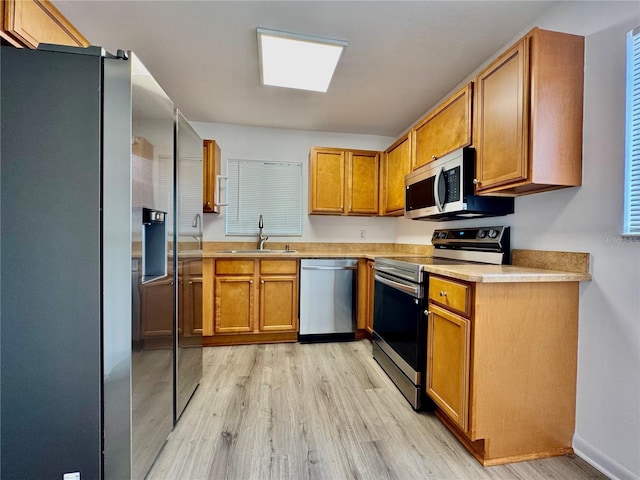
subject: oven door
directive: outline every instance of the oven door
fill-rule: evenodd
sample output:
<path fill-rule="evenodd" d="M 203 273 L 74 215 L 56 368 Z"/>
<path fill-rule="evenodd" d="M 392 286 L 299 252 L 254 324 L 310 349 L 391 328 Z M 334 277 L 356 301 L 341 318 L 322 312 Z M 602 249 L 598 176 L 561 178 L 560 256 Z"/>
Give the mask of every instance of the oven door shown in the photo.
<path fill-rule="evenodd" d="M 425 369 L 426 328 L 426 318 L 424 314 L 425 302 L 424 286 L 386 275 L 376 270 L 375 277 L 374 306 L 374 342 L 415 386 L 420 386 L 423 380 Z"/>

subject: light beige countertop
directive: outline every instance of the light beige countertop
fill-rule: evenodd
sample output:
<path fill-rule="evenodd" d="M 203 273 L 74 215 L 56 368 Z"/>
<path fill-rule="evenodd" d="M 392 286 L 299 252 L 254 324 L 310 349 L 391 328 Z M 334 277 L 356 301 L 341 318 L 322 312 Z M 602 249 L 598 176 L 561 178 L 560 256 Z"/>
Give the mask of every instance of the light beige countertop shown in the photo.
<path fill-rule="evenodd" d="M 586 281 L 591 279 L 590 274 L 586 273 L 572 272 L 526 267 L 522 266 L 506 265 L 463 264 L 465 265 L 448 265 L 444 266 L 432 265 L 427 266 L 425 270 L 431 273 L 443 275 L 448 277 L 471 282 L 484 283 L 515 283 L 538 282 L 563 282 Z"/>
<path fill-rule="evenodd" d="M 425 267 L 428 272 L 470 282 L 491 283 L 560 282 L 577 282 L 591 280 L 590 269 L 590 257 L 589 253 L 527 250 L 512 250 L 512 265 L 467 264 L 453 265 L 429 265 Z M 358 243 L 302 243 L 289 245 L 296 253 L 226 253 L 221 250 L 242 249 L 255 249 L 255 243 L 207 242 L 204 249 L 204 258 L 248 258 L 252 259 L 261 258 L 295 259 L 312 258 L 364 258 L 373 260 L 377 257 L 401 256 L 432 255 L 433 247 L 429 245 L 376 244 Z M 272 244 L 270 248 L 284 250 L 286 245 Z"/>

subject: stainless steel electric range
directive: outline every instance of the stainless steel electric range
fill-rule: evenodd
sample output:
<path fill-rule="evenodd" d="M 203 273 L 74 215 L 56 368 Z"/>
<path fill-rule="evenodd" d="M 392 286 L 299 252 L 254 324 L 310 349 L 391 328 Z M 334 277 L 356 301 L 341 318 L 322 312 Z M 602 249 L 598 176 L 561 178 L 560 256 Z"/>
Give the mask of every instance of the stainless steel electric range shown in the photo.
<path fill-rule="evenodd" d="M 372 344 L 373 356 L 410 403 L 414 409 L 420 409 L 430 404 L 425 394 L 426 368 L 428 275 L 427 269 L 429 265 L 448 265 L 477 263 L 494 264 L 510 263 L 510 227 L 495 226 L 457 229 L 442 229 L 434 231 L 432 241 L 434 252 L 432 257 L 409 257 L 405 256 L 377 258 L 375 264 L 374 316 Z"/>

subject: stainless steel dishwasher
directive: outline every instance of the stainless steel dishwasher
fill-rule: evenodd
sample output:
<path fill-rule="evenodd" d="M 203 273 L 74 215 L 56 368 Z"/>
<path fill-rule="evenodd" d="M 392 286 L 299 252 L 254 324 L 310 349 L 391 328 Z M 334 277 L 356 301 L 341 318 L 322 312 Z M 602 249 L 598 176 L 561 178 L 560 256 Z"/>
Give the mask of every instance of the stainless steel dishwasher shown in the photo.
<path fill-rule="evenodd" d="M 355 339 L 356 324 L 355 305 L 357 259 L 302 259 L 301 264 L 300 295 L 300 320 L 299 341 L 306 342 L 346 341 Z"/>

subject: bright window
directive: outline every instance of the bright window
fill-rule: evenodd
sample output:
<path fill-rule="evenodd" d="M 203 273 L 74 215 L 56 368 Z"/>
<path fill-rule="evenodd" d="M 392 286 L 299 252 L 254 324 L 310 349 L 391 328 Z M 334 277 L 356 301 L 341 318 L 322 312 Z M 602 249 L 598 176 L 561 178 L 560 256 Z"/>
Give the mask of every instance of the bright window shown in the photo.
<path fill-rule="evenodd" d="M 262 214 L 264 225 L 263 234 L 271 236 L 301 236 L 302 200 L 302 163 L 294 163 L 229 159 L 227 164 L 229 203 L 226 214 L 226 234 L 256 236 L 258 232 L 259 218 Z"/>
<path fill-rule="evenodd" d="M 640 235 L 640 26 L 627 34 L 627 83 L 626 94 L 627 98 L 626 125 L 625 187 L 624 224 L 623 235 Z"/>

